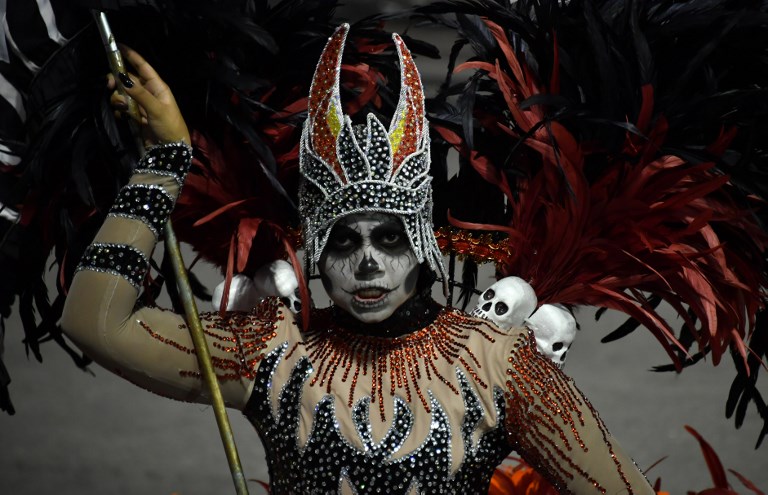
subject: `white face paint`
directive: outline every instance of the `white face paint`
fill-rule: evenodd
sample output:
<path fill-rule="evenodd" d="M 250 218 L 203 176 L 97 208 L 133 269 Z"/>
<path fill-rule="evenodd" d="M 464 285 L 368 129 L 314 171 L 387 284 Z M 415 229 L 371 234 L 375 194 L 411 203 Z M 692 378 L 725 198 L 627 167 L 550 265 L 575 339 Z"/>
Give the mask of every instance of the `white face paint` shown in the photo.
<path fill-rule="evenodd" d="M 325 288 L 334 303 L 362 322 L 375 323 L 385 320 L 415 293 L 419 271 L 419 265 L 400 220 L 392 215 L 377 213 L 361 213 L 347 216 L 337 222 L 333 228 L 327 244 L 319 262 L 319 268 Z"/>

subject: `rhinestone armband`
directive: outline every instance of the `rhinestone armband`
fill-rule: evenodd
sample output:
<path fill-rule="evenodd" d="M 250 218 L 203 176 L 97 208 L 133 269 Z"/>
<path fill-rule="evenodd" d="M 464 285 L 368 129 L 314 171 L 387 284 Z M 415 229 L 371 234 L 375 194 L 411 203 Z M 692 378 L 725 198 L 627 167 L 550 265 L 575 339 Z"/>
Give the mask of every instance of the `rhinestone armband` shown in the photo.
<path fill-rule="evenodd" d="M 159 144 L 148 149 L 146 154 L 140 160 L 135 173 L 143 173 L 161 175 L 173 177 L 179 185 L 181 187 L 191 164 L 192 154 L 192 148 L 187 144 L 182 141 L 178 142 Z"/>
<path fill-rule="evenodd" d="M 115 203 L 110 211 L 109 216 L 124 217 L 142 221 L 154 234 L 157 239 L 163 232 L 166 220 L 173 209 L 175 200 L 162 186 L 142 184 L 129 184 L 120 191 Z"/>
<path fill-rule="evenodd" d="M 131 246 L 119 244 L 105 243 L 94 243 L 87 248 L 76 271 L 88 270 L 108 273 L 122 277 L 139 290 L 147 271 L 148 261 L 145 255 L 139 250 Z"/>

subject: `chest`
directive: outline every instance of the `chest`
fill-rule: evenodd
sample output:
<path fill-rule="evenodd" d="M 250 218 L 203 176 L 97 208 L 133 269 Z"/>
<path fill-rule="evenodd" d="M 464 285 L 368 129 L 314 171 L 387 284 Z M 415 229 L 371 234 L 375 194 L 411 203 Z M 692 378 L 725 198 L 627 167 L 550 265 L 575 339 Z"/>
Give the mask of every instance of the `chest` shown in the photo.
<path fill-rule="evenodd" d="M 267 452 L 273 493 L 471 493 L 486 490 L 494 469 L 509 453 L 504 431 L 504 398 L 500 388 L 491 379 L 483 364 L 475 360 L 470 339 L 440 338 L 439 332 L 432 332 L 426 341 L 417 338 L 391 346 L 384 342 L 349 345 L 327 338 L 280 345 L 262 359 L 246 414 L 258 430 Z"/>

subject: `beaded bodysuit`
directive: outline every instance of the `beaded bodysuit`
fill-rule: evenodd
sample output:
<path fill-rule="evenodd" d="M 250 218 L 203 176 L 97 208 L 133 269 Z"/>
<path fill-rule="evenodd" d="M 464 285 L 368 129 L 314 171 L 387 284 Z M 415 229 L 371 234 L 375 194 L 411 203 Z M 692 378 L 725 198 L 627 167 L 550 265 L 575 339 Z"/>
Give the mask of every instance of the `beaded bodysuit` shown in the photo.
<path fill-rule="evenodd" d="M 331 309 L 313 311 L 308 332 L 302 332 L 291 313 L 273 298 L 249 313 L 201 314 L 224 396 L 229 405 L 244 411 L 260 433 L 268 456 L 273 493 L 485 493 L 494 468 L 513 448 L 564 493 L 653 493 L 651 487 L 605 428 L 594 410 L 566 376 L 536 350 L 535 340 L 525 328 L 502 332 L 489 323 L 454 310 L 430 306 L 407 328 L 399 326 L 392 337 L 366 335 L 344 323 L 346 319 Z M 183 180 L 183 170 L 168 166 L 168 160 L 190 159 L 187 148 L 169 145 L 153 149 L 127 186 L 84 257 L 70 289 L 61 324 L 69 336 L 101 365 L 158 394 L 189 401 L 208 402 L 189 334 L 180 315 L 155 308 L 137 308 L 139 288 L 163 223 L 157 220 L 156 208 L 170 209 Z"/>

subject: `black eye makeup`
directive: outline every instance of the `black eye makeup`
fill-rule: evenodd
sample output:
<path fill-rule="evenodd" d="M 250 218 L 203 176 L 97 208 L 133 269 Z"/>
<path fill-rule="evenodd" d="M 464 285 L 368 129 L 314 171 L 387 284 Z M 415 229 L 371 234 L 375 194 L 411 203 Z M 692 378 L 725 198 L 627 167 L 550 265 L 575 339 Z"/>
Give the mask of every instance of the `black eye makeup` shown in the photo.
<path fill-rule="evenodd" d="M 336 224 L 333 228 L 329 237 L 327 247 L 331 251 L 337 253 L 343 253 L 352 251 L 361 245 L 362 239 L 361 235 L 355 230 L 343 224 Z"/>
<path fill-rule="evenodd" d="M 407 237 L 401 225 L 397 222 L 390 221 L 382 224 L 373 229 L 371 236 L 372 241 L 381 249 L 392 254 L 397 255 L 402 254 L 410 248 Z"/>

